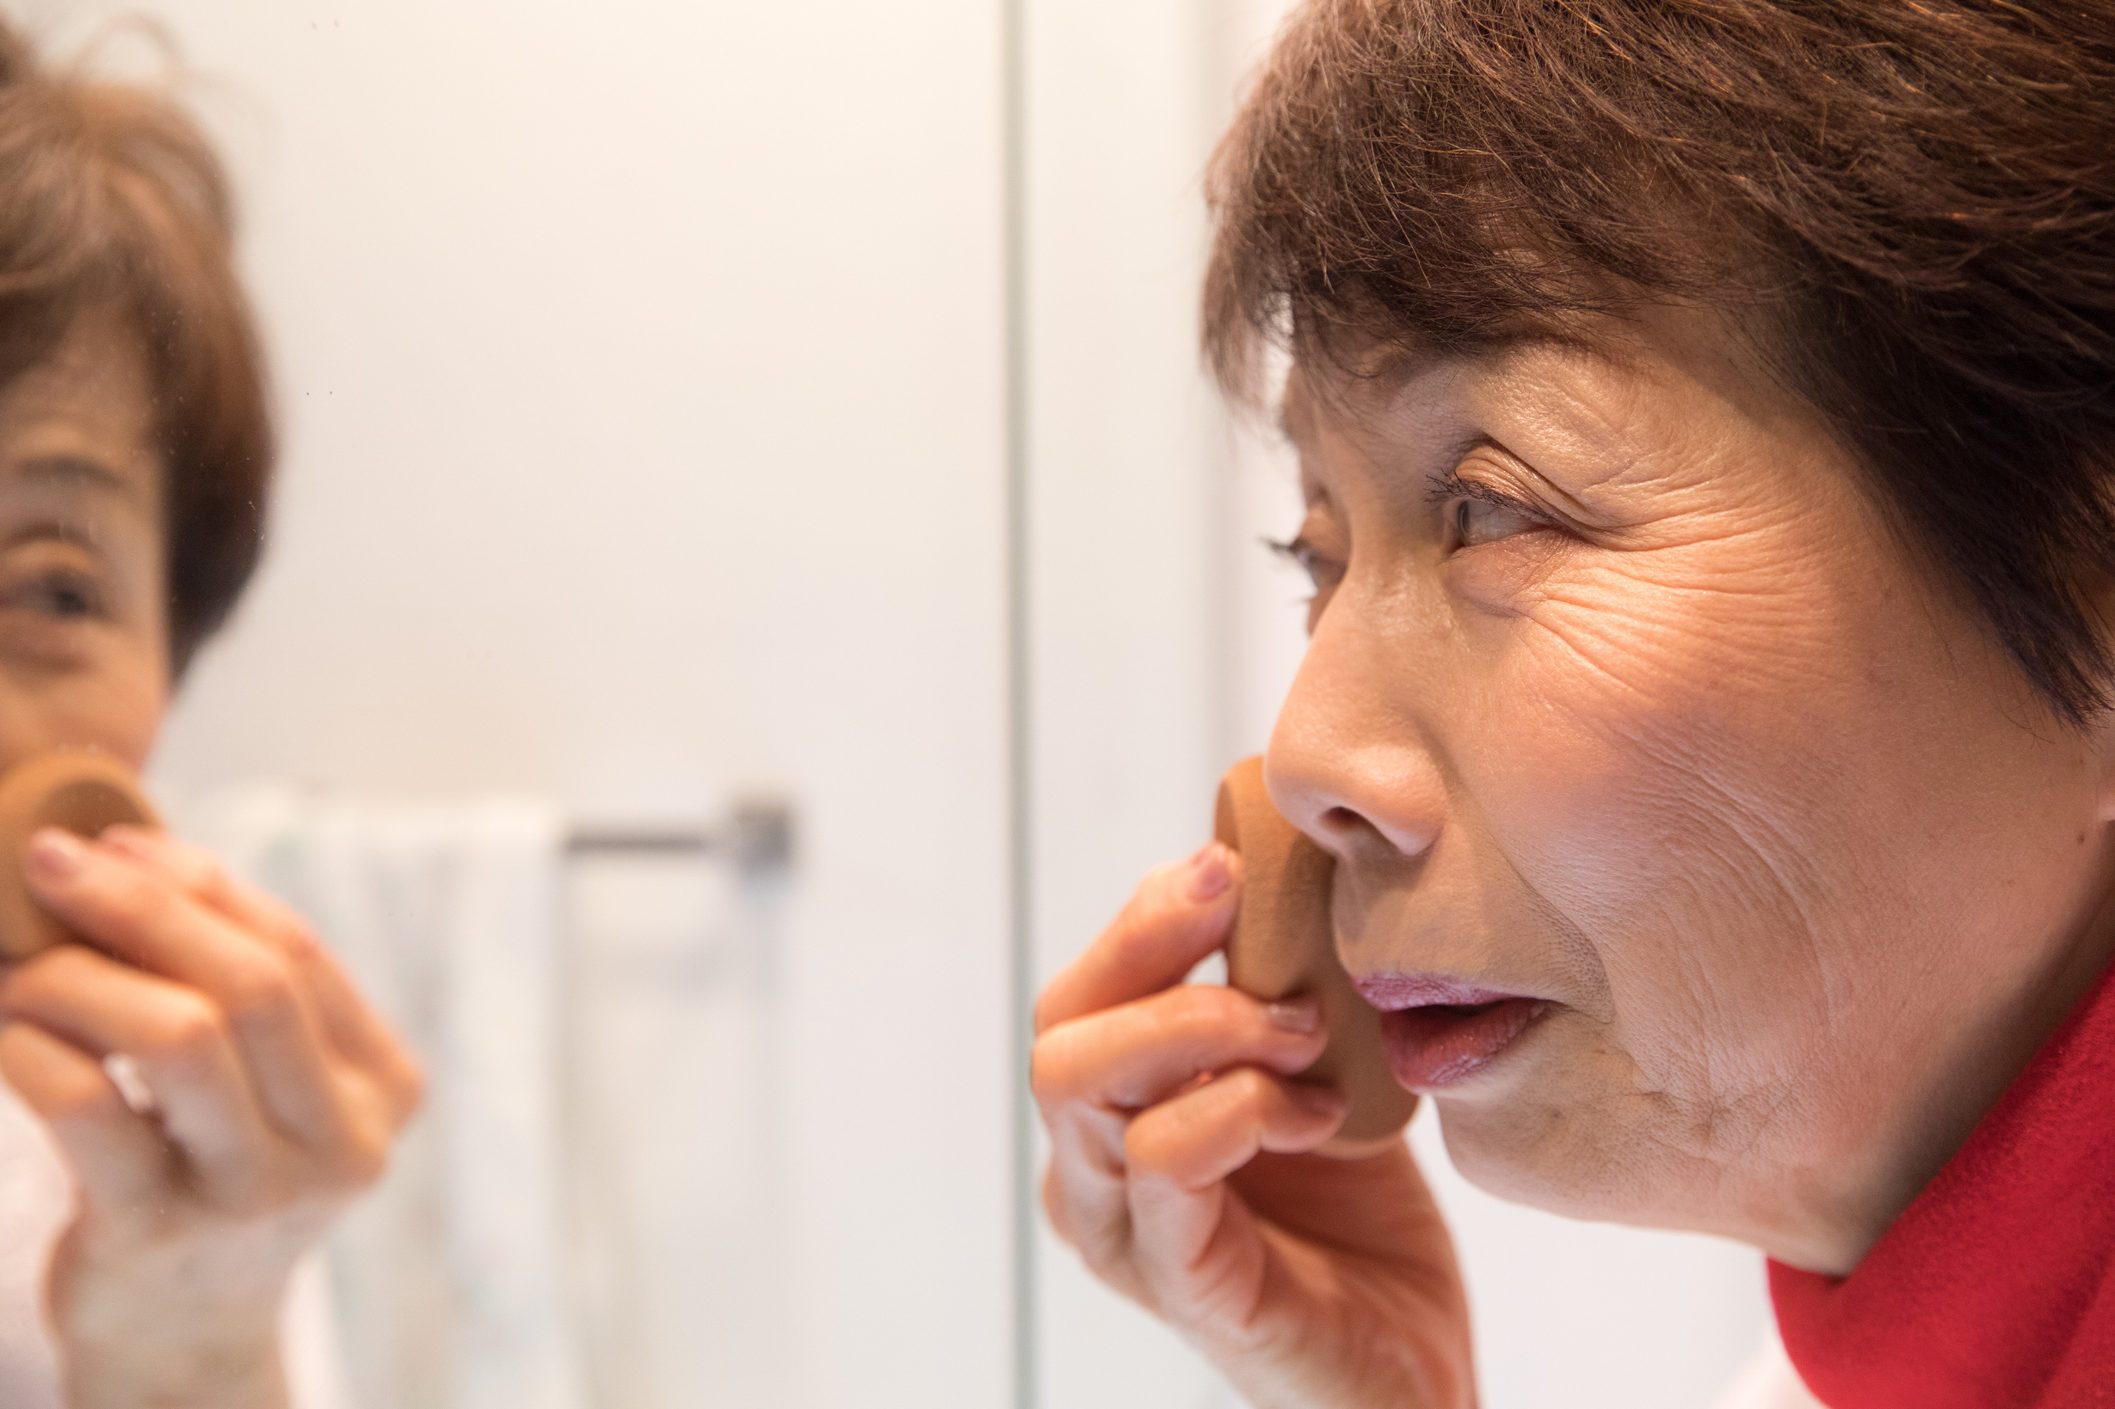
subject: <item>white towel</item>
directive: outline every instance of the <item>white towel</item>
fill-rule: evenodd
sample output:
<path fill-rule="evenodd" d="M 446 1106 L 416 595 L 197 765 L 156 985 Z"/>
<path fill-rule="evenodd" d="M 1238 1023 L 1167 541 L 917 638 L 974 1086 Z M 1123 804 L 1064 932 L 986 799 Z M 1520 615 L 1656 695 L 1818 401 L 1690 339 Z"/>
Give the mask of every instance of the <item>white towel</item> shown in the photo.
<path fill-rule="evenodd" d="M 560 1101 L 561 821 L 554 806 L 501 798 L 453 805 L 391 805 L 262 785 L 224 795 L 197 809 L 190 829 L 239 872 L 298 907 L 345 960 L 366 993 L 420 1051 L 430 1075 L 428 1106 L 403 1139 L 385 1184 L 350 1215 L 332 1245 L 331 1263 L 343 1344 L 361 1404 L 407 1409 L 578 1409 L 585 1401 L 577 1319 L 570 1313 Z"/>

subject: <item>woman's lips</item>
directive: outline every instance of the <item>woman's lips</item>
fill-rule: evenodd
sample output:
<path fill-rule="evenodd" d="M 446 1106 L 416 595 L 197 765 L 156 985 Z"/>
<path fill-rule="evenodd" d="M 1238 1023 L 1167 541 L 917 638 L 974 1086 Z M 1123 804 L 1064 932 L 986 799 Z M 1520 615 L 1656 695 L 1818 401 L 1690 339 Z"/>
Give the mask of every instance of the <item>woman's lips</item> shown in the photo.
<path fill-rule="evenodd" d="M 1543 1000 L 1491 990 L 1439 976 L 1389 974 L 1358 980 L 1357 987 L 1372 1005 L 1383 1010 L 1380 1023 L 1384 1047 L 1394 1079 L 1409 1090 L 1427 1092 L 1457 1084 L 1483 1071 L 1512 1046 L 1550 1005 Z"/>

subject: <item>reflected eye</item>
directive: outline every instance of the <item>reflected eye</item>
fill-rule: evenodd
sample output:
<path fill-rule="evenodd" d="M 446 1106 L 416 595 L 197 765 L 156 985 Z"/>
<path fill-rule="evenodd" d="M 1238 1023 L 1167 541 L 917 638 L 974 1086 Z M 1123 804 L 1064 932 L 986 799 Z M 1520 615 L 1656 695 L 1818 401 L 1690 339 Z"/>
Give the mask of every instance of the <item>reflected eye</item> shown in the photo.
<path fill-rule="evenodd" d="M 73 574 L 47 574 L 7 590 L 0 599 L 7 607 L 31 611 L 58 620 L 75 620 L 96 617 L 102 615 L 102 603 L 94 582 Z"/>
<path fill-rule="evenodd" d="M 122 616 L 122 602 L 111 597 L 104 575 L 76 562 L 81 555 L 61 545 L 23 550 L 0 565 L 0 657 L 16 664 L 65 670 L 78 669 L 95 659 L 95 645 Z"/>

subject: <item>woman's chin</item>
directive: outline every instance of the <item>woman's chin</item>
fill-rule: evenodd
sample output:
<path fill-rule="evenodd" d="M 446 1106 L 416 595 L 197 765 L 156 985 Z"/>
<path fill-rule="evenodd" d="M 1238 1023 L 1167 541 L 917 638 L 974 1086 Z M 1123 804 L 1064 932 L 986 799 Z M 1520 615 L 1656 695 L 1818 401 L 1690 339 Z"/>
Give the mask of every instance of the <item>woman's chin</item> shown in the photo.
<path fill-rule="evenodd" d="M 1596 1074 L 1608 1076 L 1606 1054 L 1566 1050 L 1566 1011 L 1545 1019 L 1544 1032 L 1475 1081 L 1431 1095 L 1450 1162 L 1467 1182 L 1495 1198 L 1572 1218 L 1654 1227 L 1689 1227 L 1680 1196 L 1697 1170 L 1697 1160 L 1680 1154 L 1681 1140 L 1646 1129 L 1638 1122 L 1664 1110 L 1641 1111 L 1627 1086 L 1628 1101 L 1595 1084 Z"/>
<path fill-rule="evenodd" d="M 1547 1209 L 1560 1197 L 1562 1184 L 1580 1182 L 1578 1163 L 1562 1158 L 1555 1147 L 1573 1142 L 1551 1138 L 1568 1125 L 1564 1111 L 1516 1092 L 1511 1100 L 1494 1101 L 1448 1095 L 1432 1099 L 1448 1158 L 1460 1176 L 1482 1191 L 1507 1201 Z"/>

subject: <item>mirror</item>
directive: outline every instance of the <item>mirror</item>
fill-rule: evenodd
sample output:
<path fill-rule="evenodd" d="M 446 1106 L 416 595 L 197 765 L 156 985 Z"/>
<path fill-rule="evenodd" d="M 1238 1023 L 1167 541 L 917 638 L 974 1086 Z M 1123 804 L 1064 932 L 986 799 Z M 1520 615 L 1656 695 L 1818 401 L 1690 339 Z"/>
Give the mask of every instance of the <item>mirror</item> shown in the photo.
<path fill-rule="evenodd" d="M 178 831 L 297 902 L 424 1063 L 427 1093 L 380 1186 L 338 1223 L 316 1313 L 297 1312 L 295 1374 L 340 1381 L 302 1402 L 451 1407 L 1004 1403 L 1014 1387 L 1008 857 L 1000 12 L 994 5 L 770 6 L 220 3 L 9 5 L 7 17 L 54 64 L 94 43 L 93 67 L 175 95 L 225 165 L 239 208 L 239 272 L 266 343 L 279 452 L 265 561 L 226 629 L 203 646 L 160 723 L 147 778 Z M 0 1392 L 10 1406 L 48 1403 L 50 1370 L 30 1366 Z M 9 1269 L 10 1311 L 33 1306 L 43 1268 Z M 778 817 L 791 833 L 784 859 L 743 841 Z M 152 606 L 151 516 L 140 516 L 139 583 Z"/>

